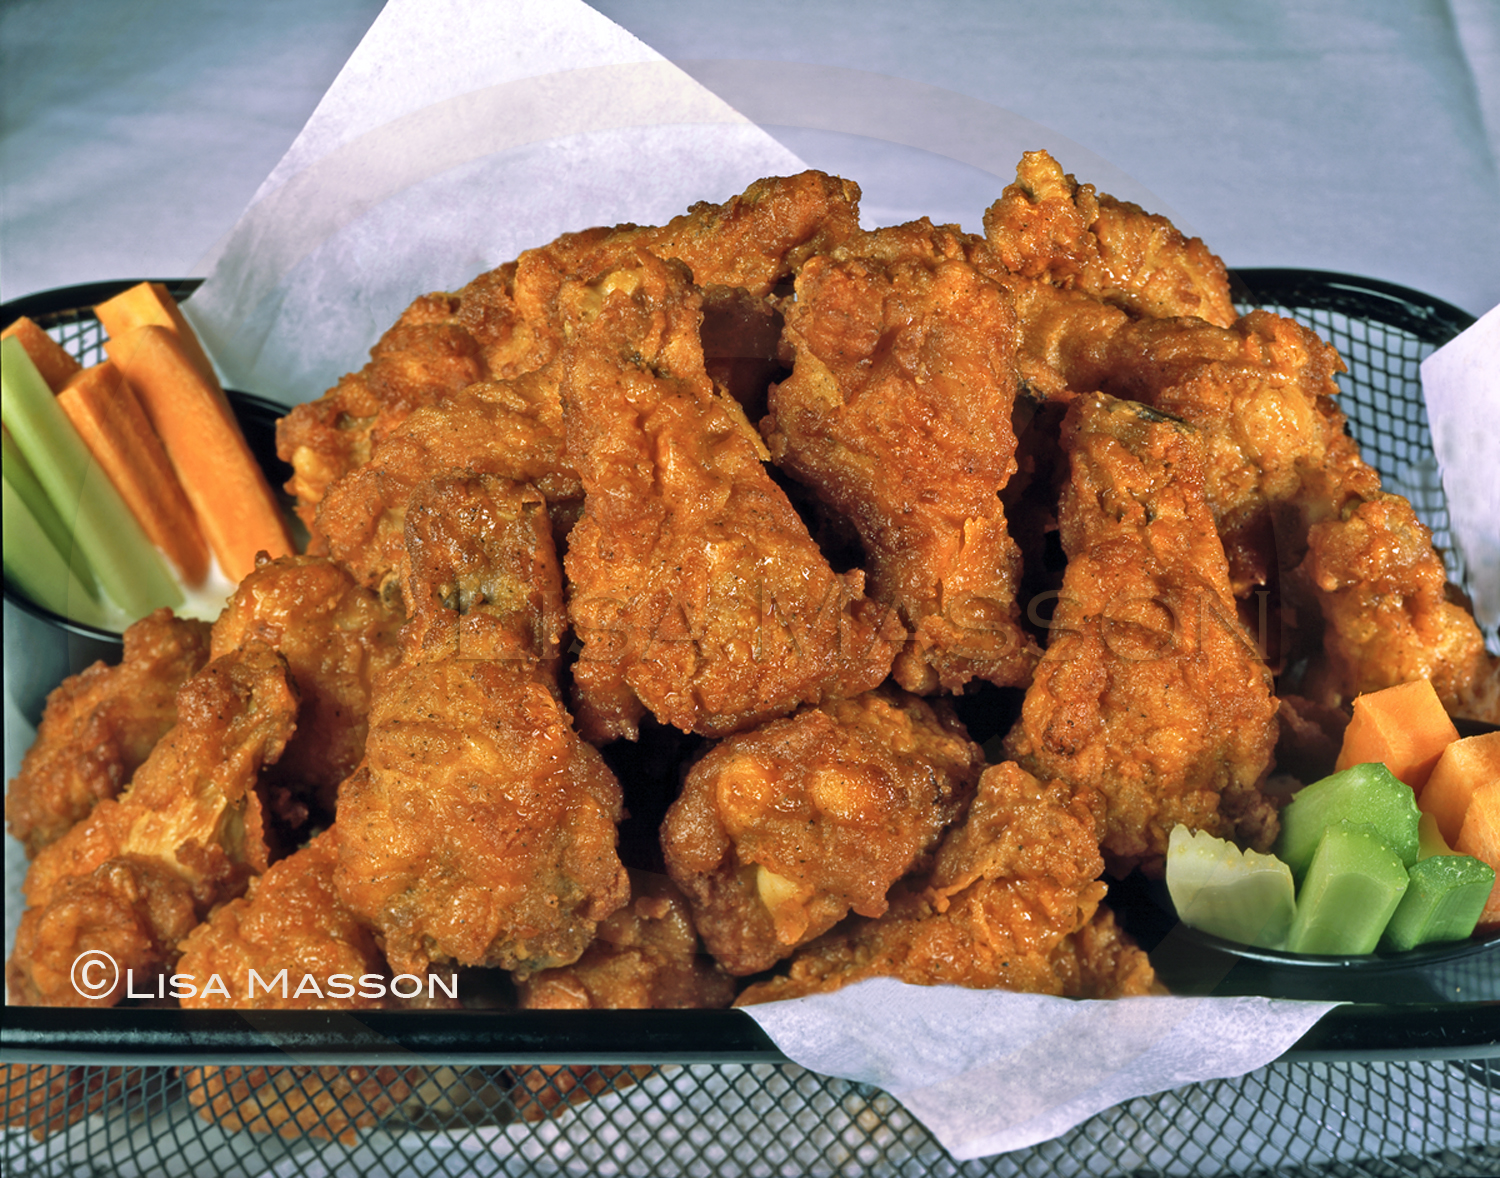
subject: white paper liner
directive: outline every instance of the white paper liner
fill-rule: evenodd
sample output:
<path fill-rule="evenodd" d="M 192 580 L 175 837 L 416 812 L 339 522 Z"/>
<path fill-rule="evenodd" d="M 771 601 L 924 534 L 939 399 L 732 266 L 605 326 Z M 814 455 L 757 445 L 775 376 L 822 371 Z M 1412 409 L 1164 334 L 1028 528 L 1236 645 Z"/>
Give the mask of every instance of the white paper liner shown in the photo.
<path fill-rule="evenodd" d="M 1452 536 L 1468 571 L 1475 616 L 1493 650 L 1500 650 L 1500 309 L 1499 305 L 1421 363 L 1421 378 L 1433 442 L 1446 496 Z"/>

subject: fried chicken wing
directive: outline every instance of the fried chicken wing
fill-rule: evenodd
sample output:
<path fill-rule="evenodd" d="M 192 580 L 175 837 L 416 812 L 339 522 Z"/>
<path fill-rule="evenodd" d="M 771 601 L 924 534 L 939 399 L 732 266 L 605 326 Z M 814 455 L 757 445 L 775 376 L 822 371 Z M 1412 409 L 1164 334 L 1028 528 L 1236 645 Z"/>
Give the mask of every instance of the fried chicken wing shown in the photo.
<path fill-rule="evenodd" d="M 631 871 L 631 902 L 600 923 L 592 943 L 575 964 L 534 973 L 518 985 L 519 1005 L 524 1009 L 683 1009 L 728 1007 L 734 998 L 734 979 L 703 952 L 686 899 L 667 877 L 651 873 Z"/>
<path fill-rule="evenodd" d="M 685 731 L 720 736 L 824 698 L 866 691 L 885 678 L 896 648 L 888 613 L 863 597 L 861 573 L 835 575 L 789 502 L 763 468 L 764 448 L 736 402 L 716 390 L 705 373 L 699 336 L 700 298 L 682 269 L 640 252 L 631 264 L 571 285 L 565 294 L 572 331 L 563 384 L 569 455 L 583 478 L 586 509 L 570 536 L 565 564 L 570 586 L 569 612 L 582 650 L 573 672 L 581 730 L 593 741 L 633 735 L 644 711 Z"/>
<path fill-rule="evenodd" d="M 407 1005 L 387 988 L 364 985 L 365 974 L 389 980 L 390 972 L 371 932 L 338 902 L 332 880 L 338 857 L 336 825 L 318 835 L 305 847 L 272 865 L 265 873 L 251 881 L 246 895 L 219 906 L 183 940 L 177 971 L 195 981 L 196 993 L 180 996 L 183 1007 L 211 1009 L 382 1009 Z M 210 978 L 221 979 L 223 988 L 209 988 Z M 251 970 L 262 982 L 252 985 Z"/>
<path fill-rule="evenodd" d="M 1004 267 L 1011 273 L 1084 293 L 1136 315 L 1157 318 L 1192 316 L 1227 328 L 1236 318 L 1224 263 L 1197 238 L 1186 239 L 1168 219 L 1096 191 L 1092 184 L 1079 184 L 1045 151 L 1025 152 L 1017 169 L 1017 179 L 984 214 L 985 237 Z"/>
<path fill-rule="evenodd" d="M 917 985 L 955 985 L 1081 997 L 1109 997 L 1150 992 L 1155 978 L 1145 954 L 1130 942 L 1100 903 L 1105 893 L 1096 822 L 1100 798 L 1090 789 L 1037 781 L 1010 761 L 984 770 L 968 820 L 945 839 L 927 880 L 902 886 L 885 915 L 832 932 L 796 953 L 787 975 L 750 986 L 737 1000 L 738 1006 L 832 991 L 865 978 L 887 975 Z"/>
<path fill-rule="evenodd" d="M 803 265 L 784 337 L 796 355 L 793 374 L 770 391 L 768 416 L 762 426 L 773 459 L 854 524 L 864 546 L 871 597 L 896 609 L 911 634 L 893 669 L 903 688 L 922 693 L 959 690 L 973 677 L 1007 687 L 1027 683 L 1038 652 L 1018 623 L 1019 550 L 1008 534 L 1000 492 L 1016 469 L 1012 408 L 1016 387 L 1014 314 L 1005 292 L 968 265 L 951 233 L 920 223 L 876 233 Z"/>
<path fill-rule="evenodd" d="M 873 917 L 885 911 L 887 892 L 900 877 L 927 864 L 945 828 L 962 813 L 983 767 L 983 755 L 945 704 L 928 702 L 892 689 L 810 708 L 722 741 L 695 764 L 662 826 L 661 837 L 668 873 L 689 899 L 697 929 L 714 957 L 733 975 L 746 975 L 766 968 L 831 927 L 851 911 Z"/>
<path fill-rule="evenodd" d="M 573 962 L 586 949 L 597 924 L 626 902 L 629 885 L 615 850 L 622 791 L 598 752 L 575 735 L 551 675 L 562 606 L 549 524 L 540 494 L 488 476 L 436 479 L 406 514 L 413 620 L 403 633 L 404 661 L 383 680 L 374 697 L 364 763 L 339 789 L 339 863 L 334 879 L 341 902 L 378 930 L 387 959 L 397 972 L 422 974 L 430 962 L 496 966 L 524 972 Z M 549 568 L 550 589 L 533 574 Z"/>
<path fill-rule="evenodd" d="M 698 284 L 741 287 L 754 296 L 765 296 L 794 273 L 801 260 L 858 231 L 858 187 L 812 170 L 794 177 L 763 179 L 722 205 L 700 203 L 662 227 L 621 226 L 569 234 L 479 277 L 456 294 L 436 293 L 417 299 L 372 351 L 372 361 L 358 373 L 346 375 L 318 401 L 296 407 L 278 426 L 278 453 L 296 472 L 286 488 L 298 498 L 298 513 L 311 530 L 315 551 L 324 543 L 316 510 L 332 482 L 370 459 L 375 447 L 415 409 L 438 402 L 481 379 L 509 380 L 542 367 L 559 352 L 564 338 L 556 300 L 569 273 L 595 273 L 616 258 L 642 248 L 684 262 Z"/>
<path fill-rule="evenodd" d="M 295 830 L 310 817 L 324 823 L 333 820 L 338 784 L 356 768 L 363 754 L 373 683 L 399 659 L 399 618 L 383 607 L 372 593 L 357 585 L 346 570 L 324 557 L 291 556 L 261 563 L 243 580 L 212 629 L 212 655 L 217 658 L 252 641 L 262 642 L 285 657 L 300 700 L 296 730 L 266 784 L 280 795 L 276 808 Z"/>
<path fill-rule="evenodd" d="M 1098 395 L 1076 399 L 1062 425 L 1072 470 L 1061 508 L 1061 538 L 1068 560 L 1047 649 L 1005 747 L 1030 772 L 1093 788 L 1107 800 L 1100 842 L 1112 870 L 1122 874 L 1137 865 L 1159 873 L 1169 832 L 1178 823 L 1267 850 L 1277 831 L 1276 811 L 1257 789 L 1269 769 L 1277 733 L 1270 675 L 1236 613 L 1225 558 L 1205 495 L 1203 455 L 1193 429 L 1138 405 Z"/>
<path fill-rule="evenodd" d="M 24 755 L 19 773 L 10 784 L 5 809 L 8 828 L 32 857 L 87 815 L 98 801 L 116 797 L 176 719 L 176 694 L 181 685 L 209 660 L 209 626 L 204 622 L 177 618 L 163 608 L 130 625 L 123 635 L 123 661 L 114 667 L 98 662 L 66 680 L 50 694 L 35 742 Z"/>
<path fill-rule="evenodd" d="M 74 986 L 70 971 L 79 954 L 94 948 L 109 952 L 119 967 L 117 987 L 101 1001 L 118 1002 L 131 968 L 145 981 L 172 963 L 182 939 L 214 904 L 241 893 L 248 879 L 268 866 L 261 807 L 255 788 L 259 769 L 279 757 L 294 729 L 298 703 L 283 659 L 260 643 L 253 643 L 207 665 L 184 684 L 177 695 L 177 724 L 158 744 L 119 799 L 100 802 L 90 815 L 37 855 L 24 883 L 27 906 L 6 973 L 12 1002 L 27 1005 L 78 1005 L 87 1001 Z"/>

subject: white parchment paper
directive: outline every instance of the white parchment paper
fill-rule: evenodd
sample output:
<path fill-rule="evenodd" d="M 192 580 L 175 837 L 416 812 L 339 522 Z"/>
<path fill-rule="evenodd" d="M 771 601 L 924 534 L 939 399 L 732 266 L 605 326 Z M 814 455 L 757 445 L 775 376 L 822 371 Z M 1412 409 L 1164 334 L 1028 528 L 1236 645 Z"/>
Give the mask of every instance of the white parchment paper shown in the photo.
<path fill-rule="evenodd" d="M 1500 326 L 1499 305 L 1421 363 L 1421 377 L 1433 441 L 1446 496 L 1453 538 L 1468 570 L 1476 619 L 1486 634 L 1491 649 L 1500 650 L 1500 474 Z"/>
<path fill-rule="evenodd" d="M 899 1099 L 959 1161 L 1022 1148 L 1050 1139 L 1116 1103 L 1202 1080 L 1240 1076 L 1278 1058 L 1336 1004 L 1256 998 L 1143 997 L 1105 1001 L 1078 1001 L 1045 996 L 912 985 L 877 977 L 829 994 L 745 1008 L 788 1056 L 810 1070 L 876 1085 Z"/>

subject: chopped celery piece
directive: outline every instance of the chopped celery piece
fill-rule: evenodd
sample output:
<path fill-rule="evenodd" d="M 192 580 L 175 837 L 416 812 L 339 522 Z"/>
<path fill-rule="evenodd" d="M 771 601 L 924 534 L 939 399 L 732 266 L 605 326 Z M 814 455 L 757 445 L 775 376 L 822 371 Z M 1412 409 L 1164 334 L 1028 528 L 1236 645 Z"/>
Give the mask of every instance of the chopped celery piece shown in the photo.
<path fill-rule="evenodd" d="M 1408 868 L 1418 860 L 1420 814 L 1412 789 L 1396 778 L 1384 764 L 1368 763 L 1349 768 L 1302 788 L 1281 812 L 1281 833 L 1274 851 L 1290 868 L 1300 888 L 1324 832 L 1342 820 L 1372 826 Z"/>
<path fill-rule="evenodd" d="M 1423 858 L 1409 869 L 1409 885 L 1387 926 L 1381 941 L 1381 949 L 1404 951 L 1425 944 L 1465 940 L 1473 933 L 1495 881 L 1495 869 L 1470 856 L 1448 853 Z"/>
<path fill-rule="evenodd" d="M 1373 952 L 1408 886 L 1408 872 L 1400 856 L 1372 826 L 1341 820 L 1330 826 L 1319 841 L 1298 893 L 1296 911 L 1285 947 L 1293 952 L 1324 955 L 1359 955 Z"/>
<path fill-rule="evenodd" d="M 1259 947 L 1276 948 L 1283 943 L 1295 911 L 1293 879 L 1289 867 L 1274 856 L 1241 849 L 1206 832 L 1192 832 L 1180 824 L 1171 831 L 1165 863 L 1165 880 L 1179 918 L 1187 925 L 1225 939 Z"/>
<path fill-rule="evenodd" d="M 68 526 L 105 594 L 131 618 L 141 617 L 160 606 L 178 607 L 183 601 L 182 590 L 103 470 L 96 464 L 18 339 L 12 336 L 0 342 L 0 377 L 3 381 L 3 422 L 61 520 Z"/>
<path fill-rule="evenodd" d="M 1451 848 L 1443 836 L 1436 817 L 1427 811 L 1421 811 L 1419 823 L 1419 843 L 1418 862 L 1434 856 L 1451 856 L 1459 854 Z"/>
<path fill-rule="evenodd" d="M 125 620 L 114 617 L 75 576 L 25 502 L 6 477 L 0 483 L 3 493 L 3 565 L 6 580 L 21 590 L 30 600 L 56 613 L 90 625 L 118 629 Z"/>
<path fill-rule="evenodd" d="M 74 576 L 96 601 L 99 593 L 97 582 L 79 546 L 74 543 L 71 533 L 53 507 L 45 492 L 8 431 L 0 427 L 0 448 L 3 452 L 3 476 L 49 541 L 53 550 L 67 561 Z M 18 561 L 23 559 L 23 553 L 17 552 Z"/>

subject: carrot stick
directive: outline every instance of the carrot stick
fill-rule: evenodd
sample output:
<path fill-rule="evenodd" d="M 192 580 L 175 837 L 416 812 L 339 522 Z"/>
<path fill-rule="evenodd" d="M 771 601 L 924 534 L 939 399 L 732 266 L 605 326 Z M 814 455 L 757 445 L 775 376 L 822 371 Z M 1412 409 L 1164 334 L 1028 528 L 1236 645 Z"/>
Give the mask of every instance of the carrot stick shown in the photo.
<path fill-rule="evenodd" d="M 0 338 L 17 337 L 52 392 L 57 393 L 72 376 L 81 370 L 82 366 L 63 346 L 58 343 L 42 328 L 28 317 L 22 316 L 0 332 Z"/>
<path fill-rule="evenodd" d="M 208 552 L 191 505 L 161 444 L 137 398 L 114 364 L 107 360 L 75 375 L 58 395 L 58 403 L 144 529 L 149 539 L 168 556 L 188 586 L 200 585 L 208 570 Z"/>
<path fill-rule="evenodd" d="M 166 328 L 148 324 L 106 341 L 106 352 L 138 395 L 196 514 L 204 535 L 224 574 L 237 582 L 254 569 L 256 554 L 263 550 L 276 557 L 292 553 L 292 543 L 276 499 L 231 413 L 194 366 L 178 336 Z"/>
<path fill-rule="evenodd" d="M 154 325 L 165 328 L 176 334 L 194 367 L 219 397 L 224 396 L 215 371 L 194 331 L 163 284 L 143 282 L 94 307 L 95 314 L 110 337 L 121 338 L 139 326 Z"/>

